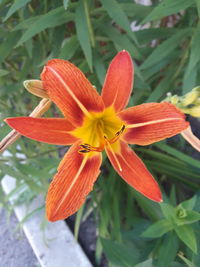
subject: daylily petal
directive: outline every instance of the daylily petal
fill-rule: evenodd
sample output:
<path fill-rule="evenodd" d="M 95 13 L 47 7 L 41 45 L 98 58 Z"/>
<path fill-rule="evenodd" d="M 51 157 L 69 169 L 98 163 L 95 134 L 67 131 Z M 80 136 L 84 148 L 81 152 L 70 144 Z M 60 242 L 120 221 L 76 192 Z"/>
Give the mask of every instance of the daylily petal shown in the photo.
<path fill-rule="evenodd" d="M 166 102 L 161 103 L 148 103 L 132 107 L 118 113 L 118 116 L 127 124 L 125 134 L 124 132 L 123 139 L 130 144 L 147 145 L 170 137 L 175 135 L 179 133 L 187 128 L 189 124 L 185 121 L 185 117 L 183 113 L 178 110 L 175 106 Z"/>
<path fill-rule="evenodd" d="M 196 150 L 200 152 L 200 140 L 194 135 L 190 126 L 188 127 L 183 131 L 182 130 L 181 134 L 185 140 L 188 140 L 186 141 L 192 145 L 190 146 L 193 146 Z"/>
<path fill-rule="evenodd" d="M 32 139 L 42 142 L 59 145 L 68 145 L 72 144 L 78 140 L 78 139 L 68 132 L 74 130 L 74 126 L 66 119 L 56 118 L 40 118 L 22 117 L 18 117 L 16 118 L 8 118 L 5 120 L 10 127 L 11 127 L 20 133 L 20 134 Z"/>
<path fill-rule="evenodd" d="M 73 123 L 77 125 L 81 125 L 84 115 L 89 116 L 89 111 L 99 112 L 103 110 L 104 106 L 102 99 L 99 95 L 96 90 L 79 69 L 71 63 L 67 61 L 59 59 L 54 59 L 49 61 L 48 61 L 46 66 L 45 66 L 41 75 L 41 80 L 42 78 L 44 88 L 47 92 L 49 96 L 52 100 L 61 110 L 66 117 Z"/>
<path fill-rule="evenodd" d="M 102 159 L 100 153 L 95 153 L 92 157 L 87 154 L 81 154 L 77 152 L 80 148 L 78 144 L 74 144 L 70 149 L 65 156 L 58 169 L 58 171 L 50 185 L 46 201 L 46 211 L 48 220 L 55 221 L 63 219 L 71 215 L 79 209 L 85 200 L 86 197 L 92 189 L 93 185 L 97 178 L 100 172 L 99 168 L 101 164 Z"/>
<path fill-rule="evenodd" d="M 145 196 L 150 199 L 154 201 L 158 202 L 162 201 L 162 196 L 159 187 L 157 183 L 144 164 L 141 160 L 130 148 L 127 144 L 121 141 L 120 141 L 116 147 L 116 144 L 112 145 L 112 146 L 114 150 L 115 156 L 114 158 L 113 153 L 107 146 L 106 151 L 108 156 L 114 168 L 123 179 L 131 186 Z M 119 163 L 121 167 L 121 170 L 119 169 Z M 117 158 L 118 164 L 117 163 L 115 157 Z"/>
<path fill-rule="evenodd" d="M 113 105 L 116 111 L 119 111 L 123 109 L 127 104 L 132 90 L 134 73 L 132 60 L 128 52 L 124 50 L 123 50 L 116 55 L 112 61 L 108 69 L 106 77 L 102 91 L 102 97 L 106 107 Z"/>

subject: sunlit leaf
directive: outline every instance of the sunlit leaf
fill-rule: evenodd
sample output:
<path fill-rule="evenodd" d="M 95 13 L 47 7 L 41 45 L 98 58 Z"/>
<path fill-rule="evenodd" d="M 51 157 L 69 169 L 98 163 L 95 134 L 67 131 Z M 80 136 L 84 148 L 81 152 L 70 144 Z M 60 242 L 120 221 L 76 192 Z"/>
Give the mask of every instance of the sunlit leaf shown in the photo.
<path fill-rule="evenodd" d="M 176 228 L 175 229 L 175 230 L 178 236 L 185 244 L 187 246 L 195 253 L 197 253 L 197 246 L 196 237 L 194 231 L 192 227 L 188 225 L 182 225 L 184 226 L 180 226 Z"/>

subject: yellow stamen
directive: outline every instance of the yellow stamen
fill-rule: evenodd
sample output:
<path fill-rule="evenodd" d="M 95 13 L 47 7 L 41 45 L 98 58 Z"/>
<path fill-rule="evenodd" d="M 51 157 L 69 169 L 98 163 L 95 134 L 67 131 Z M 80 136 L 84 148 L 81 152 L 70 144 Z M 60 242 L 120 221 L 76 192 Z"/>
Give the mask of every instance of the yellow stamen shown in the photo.
<path fill-rule="evenodd" d="M 111 144 L 115 143 L 120 137 L 124 131 L 125 130 L 125 126 L 124 124 L 120 130 L 116 132 L 115 137 L 111 138 L 113 139 L 108 139 L 105 135 L 102 129 L 98 123 L 97 125 L 97 133 L 99 137 L 100 141 L 100 146 L 91 146 L 90 144 L 86 143 L 80 145 L 81 149 L 80 148 L 79 153 L 87 153 L 93 151 L 97 152 L 101 152 L 104 150 L 105 144 L 105 139 L 107 144 L 108 142 Z"/>
<path fill-rule="evenodd" d="M 111 139 L 108 141 L 112 144 L 115 143 L 120 137 L 124 131 L 125 129 L 125 125 L 123 125 L 121 129 L 114 135 L 116 136 Z"/>
<path fill-rule="evenodd" d="M 122 171 L 122 168 L 115 154 L 109 141 L 105 135 L 104 138 L 106 142 L 106 143 L 108 146 L 115 160 L 120 171 Z"/>

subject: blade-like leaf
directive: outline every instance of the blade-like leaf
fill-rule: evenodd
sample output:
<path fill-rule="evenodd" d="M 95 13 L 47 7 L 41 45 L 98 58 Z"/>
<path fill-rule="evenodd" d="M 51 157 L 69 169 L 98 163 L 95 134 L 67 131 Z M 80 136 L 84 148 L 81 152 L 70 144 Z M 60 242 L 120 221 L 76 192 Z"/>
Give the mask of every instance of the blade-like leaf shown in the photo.
<path fill-rule="evenodd" d="M 175 34 L 170 38 L 169 38 L 154 49 L 154 50 L 147 58 L 143 64 L 142 63 L 141 69 L 145 69 L 148 68 L 157 63 L 162 59 L 166 57 L 179 45 L 183 38 L 184 40 L 190 33 L 191 35 L 191 30 L 189 29 L 181 29 L 183 30 L 179 30 L 179 32 Z"/>
<path fill-rule="evenodd" d="M 119 50 L 126 49 L 130 53 L 133 58 L 137 59 L 141 59 L 142 57 L 141 53 L 140 53 L 136 47 L 131 41 L 128 37 L 127 35 L 123 34 L 123 35 L 118 33 L 120 32 L 118 31 L 113 27 L 107 24 L 102 27 L 100 27 L 101 31 L 107 35 L 112 41 L 116 46 L 116 43 L 119 47 Z"/>
<path fill-rule="evenodd" d="M 4 19 L 3 20 L 4 23 L 11 15 L 24 6 L 32 0 L 15 0 L 15 1 L 9 9 Z"/>
<path fill-rule="evenodd" d="M 117 266 L 121 266 L 128 267 L 135 266 L 135 262 L 136 263 L 139 256 L 139 251 L 135 248 L 133 246 L 133 248 L 122 243 L 118 243 L 111 240 L 106 240 L 108 239 L 101 238 L 101 242 L 104 250 L 104 252 L 111 263 L 117 265 Z"/>
<path fill-rule="evenodd" d="M 194 195 L 193 197 L 185 201 L 180 204 L 184 209 L 191 210 L 194 208 L 197 201 L 197 195 Z"/>
<path fill-rule="evenodd" d="M 0 70 L 0 77 L 7 75 L 9 72 L 7 70 L 1 69 Z"/>
<path fill-rule="evenodd" d="M 199 17 L 200 19 L 200 1 L 199 0 L 195 0 L 197 7 Z"/>
<path fill-rule="evenodd" d="M 75 35 L 70 38 L 71 39 L 66 40 L 66 41 L 60 51 L 59 58 L 61 58 L 67 60 L 71 59 L 78 48 L 79 46 L 79 44 L 76 36 Z"/>
<path fill-rule="evenodd" d="M 196 84 L 196 79 L 199 68 L 200 56 L 199 50 L 200 38 L 200 28 L 198 27 L 197 27 L 192 40 L 191 48 L 189 62 L 184 76 L 183 83 L 183 94 L 184 94 L 192 89 Z"/>
<path fill-rule="evenodd" d="M 178 12 L 181 10 L 183 10 L 194 4 L 194 1 L 192 0 L 175 0 L 177 1 L 171 0 L 163 0 L 157 7 L 153 9 L 153 10 L 142 22 L 142 24 L 147 23 L 147 22 L 157 20 L 170 15 Z"/>
<path fill-rule="evenodd" d="M 119 4 L 116 0 L 101 0 L 101 2 L 103 6 L 108 13 L 111 18 L 128 33 L 131 38 L 137 43 L 137 40 L 134 34 L 131 30 L 130 25 L 130 23 L 127 17 L 125 12 L 123 10 Z"/>
<path fill-rule="evenodd" d="M 191 224 L 200 220 L 200 213 L 196 212 L 197 211 L 187 210 L 189 211 L 185 211 L 186 215 L 186 216 L 182 218 L 180 216 L 177 220 L 177 225 L 180 225 Z M 177 210 L 177 215 L 178 213 L 178 208 Z"/>
<path fill-rule="evenodd" d="M 150 257 L 150 259 L 146 260 L 135 265 L 133 266 L 136 267 L 153 267 L 153 261 Z"/>
<path fill-rule="evenodd" d="M 166 233 L 172 230 L 173 228 L 173 224 L 169 221 L 165 219 L 158 221 L 154 223 L 150 226 L 142 233 L 142 237 L 155 238 L 163 236 Z"/>
<path fill-rule="evenodd" d="M 185 244 L 187 246 L 195 253 L 197 253 L 197 246 L 196 237 L 194 231 L 192 227 L 188 225 L 183 225 L 181 226 L 180 226 L 176 228 L 175 229 L 176 232 L 178 236 Z"/>
<path fill-rule="evenodd" d="M 179 246 L 179 244 L 177 236 L 175 235 L 173 231 L 172 231 L 167 234 L 166 235 L 162 241 L 161 245 L 159 247 L 158 259 L 157 266 L 162 267 L 169 267 L 171 266 L 171 262 L 175 259 Z"/>
<path fill-rule="evenodd" d="M 20 37 L 19 32 L 10 32 L 12 33 L 8 33 L 7 37 L 2 43 L 1 41 L 0 50 L 0 63 L 4 61 L 4 60 L 10 53 L 13 49 L 17 41 L 18 41 Z"/>
<path fill-rule="evenodd" d="M 39 16 L 37 20 L 30 25 L 30 26 L 25 32 L 20 39 L 16 46 L 16 47 L 19 46 L 31 38 L 35 35 L 44 30 L 48 28 L 53 27 L 66 23 L 71 20 L 73 19 L 73 15 L 70 13 L 68 12 L 67 14 L 63 7 L 59 7 L 43 15 Z"/>
<path fill-rule="evenodd" d="M 80 0 L 78 3 L 76 10 L 75 17 L 75 23 L 76 27 L 77 37 L 79 41 L 90 68 L 92 71 L 92 50 L 90 40 L 90 35 L 87 22 L 85 11 L 84 4 L 83 0 Z"/>
<path fill-rule="evenodd" d="M 101 84 L 102 85 L 103 85 L 106 73 L 106 69 L 103 61 L 101 57 L 98 53 L 95 53 L 94 62 L 94 67 L 98 78 Z"/>
<path fill-rule="evenodd" d="M 173 220 L 173 219 L 176 215 L 176 209 L 172 206 L 166 203 L 161 203 L 160 206 L 163 213 L 163 214 L 167 220 Z"/>
<path fill-rule="evenodd" d="M 161 142 L 157 143 L 154 145 L 156 146 L 162 150 L 174 156 L 191 165 L 199 169 L 200 168 L 199 161 L 195 159 L 192 158 L 184 153 L 181 152 Z"/>

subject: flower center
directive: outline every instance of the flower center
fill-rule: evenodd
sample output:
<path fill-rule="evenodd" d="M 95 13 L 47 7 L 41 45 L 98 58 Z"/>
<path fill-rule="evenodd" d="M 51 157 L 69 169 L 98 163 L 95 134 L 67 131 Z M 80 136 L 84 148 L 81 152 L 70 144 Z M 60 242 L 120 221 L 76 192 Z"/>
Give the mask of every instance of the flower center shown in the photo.
<path fill-rule="evenodd" d="M 79 152 L 82 153 L 95 152 L 99 152 L 103 151 L 105 146 L 109 146 L 114 143 L 120 138 L 123 133 L 125 129 L 125 124 L 122 120 L 118 118 L 113 108 L 110 107 L 99 113 L 90 112 L 91 117 L 85 117 L 82 126 L 71 132 L 76 137 L 82 140 L 82 145 L 81 143 Z"/>

